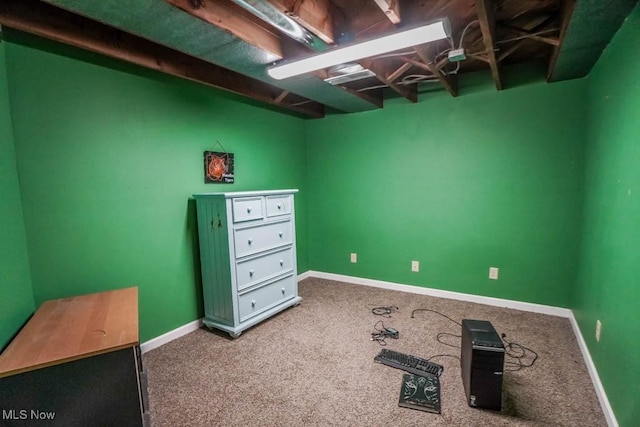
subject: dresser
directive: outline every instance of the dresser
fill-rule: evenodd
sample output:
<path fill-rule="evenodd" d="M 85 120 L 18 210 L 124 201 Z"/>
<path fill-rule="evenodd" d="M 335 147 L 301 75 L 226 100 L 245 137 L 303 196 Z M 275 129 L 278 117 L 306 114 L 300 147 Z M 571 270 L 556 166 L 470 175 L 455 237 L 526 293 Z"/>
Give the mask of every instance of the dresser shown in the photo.
<path fill-rule="evenodd" d="M 149 426 L 149 416 L 146 373 L 143 369 L 138 340 L 138 289 L 134 287 L 47 301 L 43 303 L 0 356 L 0 425 L 35 426 Z"/>
<path fill-rule="evenodd" d="M 300 303 L 297 284 L 294 194 L 299 190 L 287 190 L 193 194 L 196 202 L 205 317 L 203 323 L 208 327 L 225 331 L 235 338 L 248 328 L 287 308 Z"/>

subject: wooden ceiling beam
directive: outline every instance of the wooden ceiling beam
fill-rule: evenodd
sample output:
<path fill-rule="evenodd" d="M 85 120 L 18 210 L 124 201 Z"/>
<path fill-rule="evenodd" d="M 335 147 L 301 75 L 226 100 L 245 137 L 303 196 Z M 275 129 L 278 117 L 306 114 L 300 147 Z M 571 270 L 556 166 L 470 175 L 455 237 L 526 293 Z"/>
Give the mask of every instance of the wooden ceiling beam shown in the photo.
<path fill-rule="evenodd" d="M 400 11 L 400 5 L 398 0 L 374 0 L 377 5 L 391 22 L 396 25 L 401 22 Z"/>
<path fill-rule="evenodd" d="M 416 61 L 409 58 L 402 58 L 409 64 L 420 67 L 432 73 L 436 77 L 446 90 L 450 92 L 454 97 L 458 95 L 457 90 L 457 83 L 454 79 L 440 71 L 440 67 L 433 63 L 431 57 L 428 52 L 426 47 L 422 46 L 415 46 L 413 49 L 423 62 Z M 393 24 L 400 24 L 400 8 L 398 0 L 373 0 Z M 395 80 L 405 71 L 401 66 L 395 73 L 390 75 Z M 400 74 L 394 74 L 400 71 Z M 446 65 L 445 61 L 442 66 Z"/>
<path fill-rule="evenodd" d="M 273 55 L 277 60 L 285 57 L 279 36 L 266 29 L 264 21 L 229 0 L 164 0 L 168 3 L 204 21 L 214 25 L 251 44 Z"/>
<path fill-rule="evenodd" d="M 243 8 L 229 0 L 165 0 L 167 2 L 209 23 L 225 30 L 248 43 L 283 59 L 286 55 L 290 59 L 310 54 L 309 48 L 301 43 L 297 43 L 273 27 Z M 319 22 L 325 20 L 332 22 L 328 0 L 317 0 L 314 7 L 311 2 L 281 1 L 282 5 L 292 10 L 297 15 L 309 20 L 314 19 Z M 378 106 L 382 101 L 371 102 L 372 97 L 356 92 L 350 94 Z M 328 75 L 323 69 L 310 73 L 321 79 L 325 79 Z M 326 37 L 333 34 L 319 32 Z M 320 4 L 324 4 L 326 8 L 319 7 Z M 288 54 L 284 55 L 283 50 Z M 194 9 L 193 4 L 197 5 Z"/>
<path fill-rule="evenodd" d="M 275 104 L 279 104 L 283 101 L 285 97 L 291 93 L 287 90 L 285 90 L 273 100 Z"/>
<path fill-rule="evenodd" d="M 428 51 L 428 48 L 424 46 L 416 46 L 413 48 L 427 68 L 438 80 L 449 93 L 454 97 L 458 97 L 457 84 L 457 79 L 445 73 L 441 72 L 440 68 L 433 64 L 431 56 Z"/>
<path fill-rule="evenodd" d="M 541 35 L 548 32 L 557 31 L 557 29 L 549 29 L 538 31 L 528 31 L 521 28 L 510 26 L 503 26 L 503 27 L 515 32 L 521 36 L 525 39 L 530 39 L 534 40 L 555 46 L 559 46 L 559 39 L 555 37 L 549 37 Z"/>
<path fill-rule="evenodd" d="M 273 105 L 281 107 L 309 117 L 320 118 L 324 116 L 324 105 L 310 100 L 299 106 L 282 102 L 284 98 L 279 103 L 275 102 L 282 90 L 276 87 L 179 52 L 169 48 L 66 11 L 38 0 L 1 0 L 0 5 L 0 24 L 4 26 L 56 41 L 167 74 L 231 92 Z"/>
<path fill-rule="evenodd" d="M 392 75 L 396 70 L 388 70 L 382 63 L 369 59 L 365 59 L 360 61 L 359 60 L 360 65 L 370 70 L 376 74 L 376 78 L 400 95 L 413 103 L 417 103 L 417 91 L 415 85 L 406 86 L 404 85 L 400 85 L 389 79 L 388 76 Z"/>
<path fill-rule="evenodd" d="M 342 89 L 351 94 L 359 97 L 371 103 L 379 108 L 383 108 L 383 101 L 381 96 L 372 95 L 368 92 L 360 91 L 349 88 L 345 86 L 341 86 Z"/>
<path fill-rule="evenodd" d="M 497 59 L 498 62 L 501 62 L 521 47 L 527 42 L 527 39 L 522 39 L 513 44 L 507 49 L 503 51 L 501 50 L 499 55 Z"/>
<path fill-rule="evenodd" d="M 327 44 L 333 44 L 335 40 L 334 33 L 334 28 L 335 24 L 334 19 L 333 6 L 329 0 L 316 0 L 312 1 L 294 0 L 268 0 L 269 3 L 317 36 Z"/>
<path fill-rule="evenodd" d="M 451 0 L 439 0 L 435 5 L 433 1 L 427 2 L 421 2 L 424 6 L 428 8 L 430 16 L 437 18 L 442 16 L 446 14 L 447 9 L 451 6 Z"/>
<path fill-rule="evenodd" d="M 502 90 L 502 83 L 499 68 L 494 49 L 495 27 L 494 5 L 493 0 L 476 0 L 475 3 L 476 9 L 482 33 L 485 48 L 489 62 L 493 79 L 497 90 Z"/>
<path fill-rule="evenodd" d="M 448 58 L 449 57 L 442 58 L 439 62 L 435 64 L 436 69 L 440 70 L 450 62 Z"/>
<path fill-rule="evenodd" d="M 563 0 L 560 16 L 560 31 L 558 39 L 558 45 L 554 47 L 550 57 L 547 69 L 547 81 L 550 81 L 553 76 L 558 57 L 562 48 L 569 24 L 575 8 L 576 0 Z"/>
<path fill-rule="evenodd" d="M 383 108 L 383 100 L 381 91 L 377 91 L 366 89 L 368 88 L 358 89 L 350 88 L 343 84 L 339 85 L 336 86 L 354 96 L 356 96 L 374 105 L 379 108 Z"/>
<path fill-rule="evenodd" d="M 412 67 L 412 64 L 405 62 L 398 68 L 386 77 L 389 81 L 393 82 L 398 79 L 398 78 Z"/>
<path fill-rule="evenodd" d="M 466 57 L 467 56 L 473 59 L 479 60 L 488 64 L 489 63 L 489 59 L 488 58 L 485 54 L 481 53 L 466 53 Z"/>

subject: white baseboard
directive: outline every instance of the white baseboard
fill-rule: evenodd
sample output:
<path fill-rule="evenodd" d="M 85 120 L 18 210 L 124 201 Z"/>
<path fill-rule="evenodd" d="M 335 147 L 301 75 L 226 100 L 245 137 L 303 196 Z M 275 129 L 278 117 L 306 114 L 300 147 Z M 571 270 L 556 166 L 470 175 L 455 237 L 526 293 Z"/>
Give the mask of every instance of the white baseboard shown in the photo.
<path fill-rule="evenodd" d="M 144 353 L 161 346 L 167 343 L 199 329 L 202 324 L 202 320 L 198 319 L 159 336 L 145 342 L 140 345 L 141 352 Z"/>
<path fill-rule="evenodd" d="M 157 337 L 140 344 L 142 354 L 147 352 L 194 331 L 199 329 L 202 325 L 202 318 L 194 321 L 167 332 Z M 310 271 L 307 271 L 297 276 L 297 280 L 300 281 L 310 277 Z"/>
<path fill-rule="evenodd" d="M 590 355 L 589 351 L 578 324 L 572 312 L 569 318 L 571 324 L 586 364 L 598 398 L 608 424 L 611 427 L 618 427 L 618 423 L 605 391 L 596 369 L 595 365 Z"/>
<path fill-rule="evenodd" d="M 314 271 L 308 271 L 309 277 L 313 277 L 336 281 L 363 285 L 431 296 L 483 304 L 520 310 L 569 318 L 572 314 L 571 310 L 564 308 L 497 298 L 436 289 L 376 280 L 343 275 Z"/>
<path fill-rule="evenodd" d="M 585 341 L 571 309 L 510 300 L 442 290 L 376 280 L 310 270 L 305 273 L 307 277 L 312 277 L 387 289 L 458 300 L 514 309 L 568 318 L 577 340 L 595 390 L 609 427 L 618 427 L 618 423 L 594 364 Z"/>
<path fill-rule="evenodd" d="M 596 392 L 609 427 L 618 427 L 618 423 L 594 364 L 585 341 L 573 313 L 570 309 L 545 305 L 482 296 L 403 284 L 330 273 L 309 270 L 297 276 L 298 281 L 311 277 L 400 291 L 437 297 L 477 303 L 568 318 L 571 324 Z M 198 319 L 141 344 L 141 350 L 143 354 L 149 351 L 196 330 L 202 325 L 202 320 Z"/>
<path fill-rule="evenodd" d="M 311 277 L 310 273 L 312 273 L 309 270 L 303 273 L 298 275 L 297 278 L 298 282 L 299 282 L 307 278 Z"/>

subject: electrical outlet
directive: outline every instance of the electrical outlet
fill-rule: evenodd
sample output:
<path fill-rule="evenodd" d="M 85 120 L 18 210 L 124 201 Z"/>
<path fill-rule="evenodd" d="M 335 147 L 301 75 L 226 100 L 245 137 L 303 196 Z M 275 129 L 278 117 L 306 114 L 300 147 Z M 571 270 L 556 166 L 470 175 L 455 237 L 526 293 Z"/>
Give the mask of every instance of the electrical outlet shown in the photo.
<path fill-rule="evenodd" d="M 419 272 L 419 261 L 412 261 L 411 264 L 411 271 L 414 272 Z"/>
<path fill-rule="evenodd" d="M 498 280 L 498 278 L 499 268 L 494 267 L 490 267 L 489 270 L 489 278 L 494 280 Z"/>
<path fill-rule="evenodd" d="M 595 336 L 597 341 L 599 341 L 600 340 L 601 330 L 602 325 L 600 321 L 601 320 L 597 320 L 596 325 Z"/>
<path fill-rule="evenodd" d="M 350 255 L 350 259 L 351 263 L 357 263 L 357 254 L 355 253 L 351 253 Z"/>

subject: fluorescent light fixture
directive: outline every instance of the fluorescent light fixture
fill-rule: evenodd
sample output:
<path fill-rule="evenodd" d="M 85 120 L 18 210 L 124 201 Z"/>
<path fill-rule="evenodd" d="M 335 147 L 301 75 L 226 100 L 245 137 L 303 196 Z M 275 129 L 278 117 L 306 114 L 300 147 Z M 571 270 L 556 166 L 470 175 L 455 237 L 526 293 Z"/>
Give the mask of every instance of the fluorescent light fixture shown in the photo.
<path fill-rule="evenodd" d="M 389 52 L 446 38 L 450 36 L 450 24 L 447 18 L 435 22 L 374 39 L 323 52 L 303 59 L 274 66 L 267 71 L 272 78 L 279 80 L 333 66 L 374 56 Z"/>

